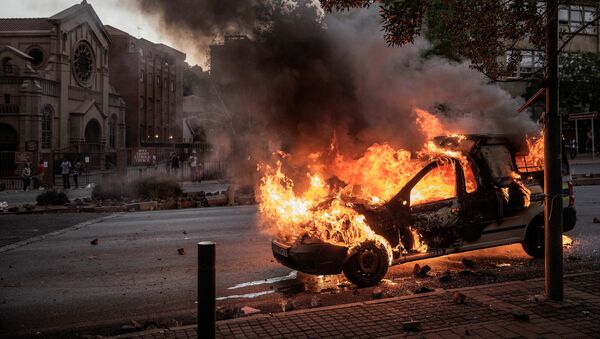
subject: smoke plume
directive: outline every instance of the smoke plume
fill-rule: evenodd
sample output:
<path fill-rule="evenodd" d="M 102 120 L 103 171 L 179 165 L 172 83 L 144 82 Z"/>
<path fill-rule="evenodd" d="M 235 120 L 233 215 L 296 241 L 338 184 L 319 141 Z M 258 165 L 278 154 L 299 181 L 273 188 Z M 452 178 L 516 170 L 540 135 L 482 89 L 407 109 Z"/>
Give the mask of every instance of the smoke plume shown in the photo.
<path fill-rule="evenodd" d="M 415 43 L 401 47 L 388 47 L 383 40 L 377 8 L 325 15 L 316 0 L 231 0 L 178 1 L 136 0 L 140 11 L 159 17 L 162 28 L 175 39 L 186 39 L 198 53 L 203 53 L 211 42 L 228 34 L 243 34 L 249 36 L 249 41 L 239 41 L 214 49 L 211 63 L 220 69 L 211 69 L 217 105 L 234 120 L 231 145 L 244 145 L 232 148 L 233 156 L 239 159 L 256 158 L 278 149 L 302 156 L 327 149 L 335 135 L 340 152 L 355 157 L 374 142 L 387 142 L 413 151 L 423 145 L 424 137 L 415 126 L 414 107 L 425 109 L 438 115 L 449 127 L 467 133 L 532 132 L 536 127 L 527 114 L 518 114 L 519 101 L 464 63 L 451 62 L 437 57 L 423 57 L 430 45 L 423 39 L 417 39 Z"/>

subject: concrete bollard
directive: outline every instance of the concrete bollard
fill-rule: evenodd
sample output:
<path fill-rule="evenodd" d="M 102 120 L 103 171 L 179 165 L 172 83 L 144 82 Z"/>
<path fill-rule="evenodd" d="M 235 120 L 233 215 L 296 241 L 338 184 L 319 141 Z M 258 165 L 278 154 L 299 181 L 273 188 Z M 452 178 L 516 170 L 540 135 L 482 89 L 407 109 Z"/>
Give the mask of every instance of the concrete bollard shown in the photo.
<path fill-rule="evenodd" d="M 215 263 L 215 243 L 208 241 L 198 242 L 198 265 L 197 316 L 197 333 L 199 338 L 215 338 L 216 332 L 216 286 Z"/>

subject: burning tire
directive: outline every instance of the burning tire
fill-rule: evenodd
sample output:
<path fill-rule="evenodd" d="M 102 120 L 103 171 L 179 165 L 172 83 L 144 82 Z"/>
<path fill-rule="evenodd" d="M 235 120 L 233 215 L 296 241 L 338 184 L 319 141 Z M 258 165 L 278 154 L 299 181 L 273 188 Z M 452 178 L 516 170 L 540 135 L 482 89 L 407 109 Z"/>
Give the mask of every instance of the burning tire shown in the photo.
<path fill-rule="evenodd" d="M 535 218 L 530 225 L 527 230 L 525 238 L 522 244 L 524 251 L 529 255 L 535 258 L 544 258 L 544 226 L 542 218 Z"/>
<path fill-rule="evenodd" d="M 386 250 L 374 242 L 366 242 L 357 248 L 344 266 L 343 272 L 347 279 L 359 287 L 366 287 L 375 285 L 386 275 L 388 268 L 388 256 Z"/>

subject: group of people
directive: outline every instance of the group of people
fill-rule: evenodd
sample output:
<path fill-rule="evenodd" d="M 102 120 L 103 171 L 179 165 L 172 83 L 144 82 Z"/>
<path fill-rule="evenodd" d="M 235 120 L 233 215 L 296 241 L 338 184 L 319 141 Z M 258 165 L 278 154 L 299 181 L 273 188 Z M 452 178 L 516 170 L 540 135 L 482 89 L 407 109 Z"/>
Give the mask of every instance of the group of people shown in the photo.
<path fill-rule="evenodd" d="M 192 151 L 192 152 L 187 161 L 187 163 L 190 168 L 190 179 L 193 181 L 201 181 L 203 174 L 203 164 L 199 160 L 197 156 L 196 151 Z M 171 173 L 169 174 L 177 176 L 182 162 L 179 156 L 174 152 L 172 152 L 167 159 L 166 164 L 167 170 Z"/>
<path fill-rule="evenodd" d="M 79 184 L 78 180 L 81 173 L 83 169 L 83 165 L 79 159 L 75 160 L 75 165 L 65 158 L 62 162 L 60 166 L 63 182 L 63 188 L 67 189 L 71 188 L 70 181 L 70 175 L 72 175 L 75 188 L 79 188 Z"/>
<path fill-rule="evenodd" d="M 25 164 L 25 165 L 21 173 L 21 175 L 23 182 L 23 190 L 25 191 L 30 188 L 33 177 L 41 184 L 43 181 L 45 171 L 46 167 L 43 160 L 40 160 L 38 165 L 36 169 L 37 177 L 33 176 L 31 165 L 29 163 Z"/>

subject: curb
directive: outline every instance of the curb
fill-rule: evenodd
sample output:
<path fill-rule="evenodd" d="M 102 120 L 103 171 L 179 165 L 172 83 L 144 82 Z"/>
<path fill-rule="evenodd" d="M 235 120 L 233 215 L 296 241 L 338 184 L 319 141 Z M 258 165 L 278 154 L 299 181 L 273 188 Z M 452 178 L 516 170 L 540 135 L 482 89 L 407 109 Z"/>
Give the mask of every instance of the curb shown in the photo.
<path fill-rule="evenodd" d="M 8 245 L 0 247 L 0 253 L 6 252 L 29 244 L 35 242 L 66 233 L 70 231 L 76 230 L 81 228 L 92 224 L 101 222 L 115 217 L 120 214 L 113 214 L 111 215 L 97 218 L 80 223 L 70 227 L 58 230 L 53 232 L 30 238 Z"/>
<path fill-rule="evenodd" d="M 449 289 L 437 289 L 432 292 L 427 293 L 417 294 L 373 300 L 344 304 L 299 310 L 288 312 L 283 312 L 271 314 L 258 314 L 250 316 L 224 320 L 217 321 L 217 324 L 228 324 L 271 317 L 280 317 L 291 316 L 297 314 L 316 312 L 320 311 L 342 309 L 357 306 L 367 306 L 371 305 L 425 297 L 430 297 L 462 291 L 471 291 L 486 288 L 491 288 L 510 285 L 516 285 L 543 280 L 543 278 L 532 278 L 534 279 L 521 280 L 497 283 Z M 193 329 L 197 327 L 197 324 L 158 329 L 154 329 L 137 332 L 132 332 L 106 338 L 120 339 L 136 337 L 145 335 L 158 334 L 162 334 Z M 563 278 L 592 275 L 600 273 L 600 270 L 592 270 L 594 271 L 565 274 Z"/>

